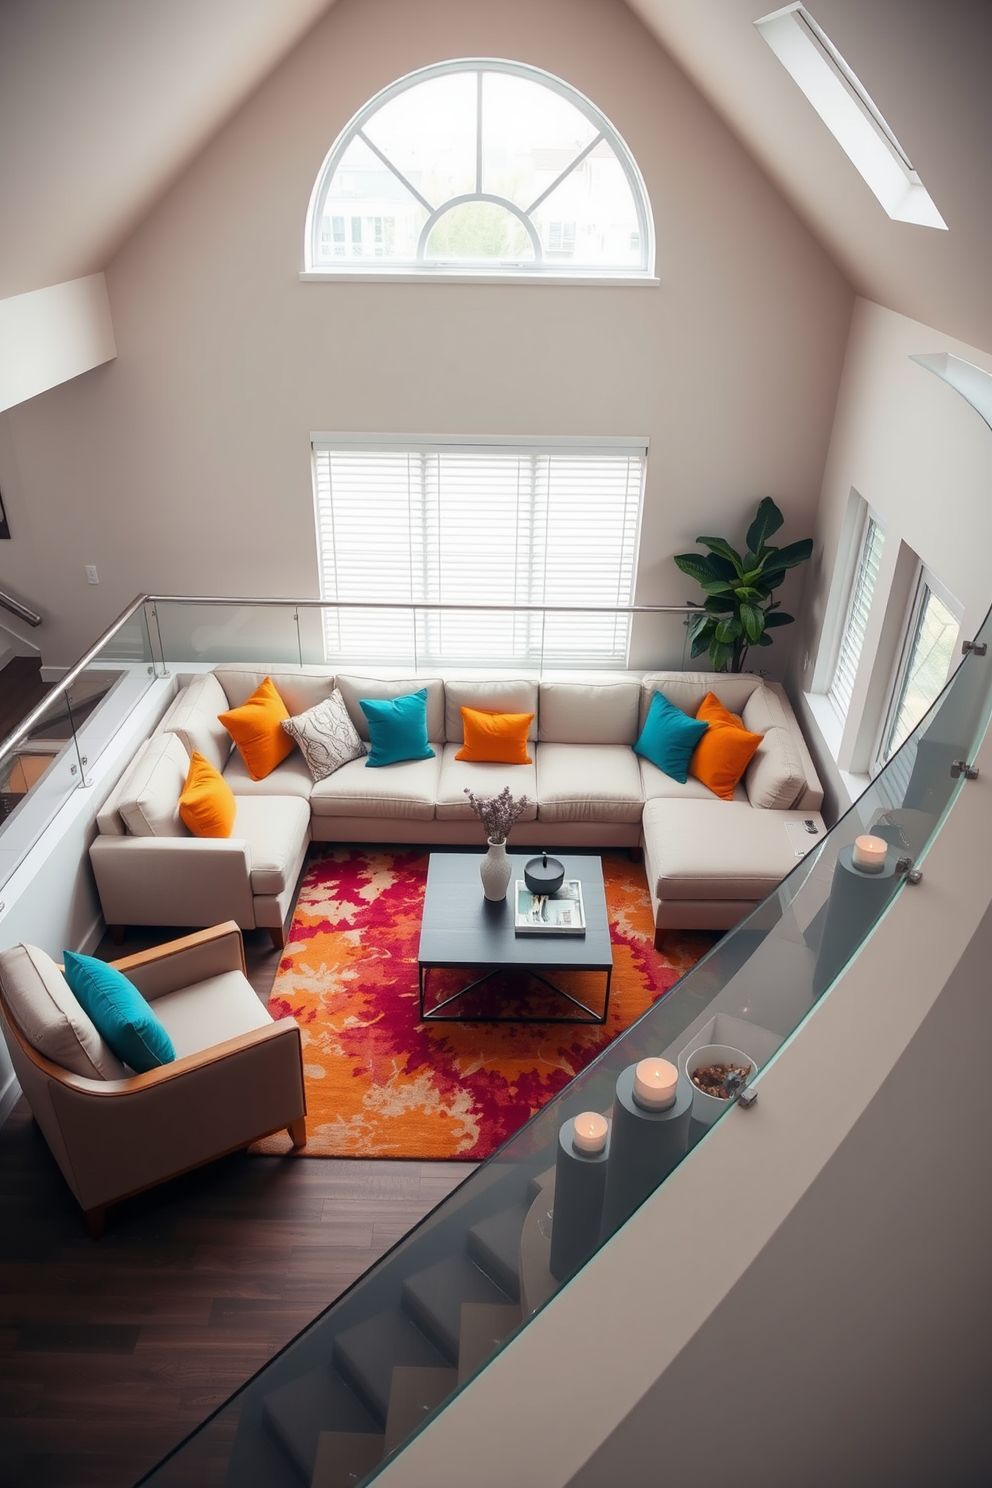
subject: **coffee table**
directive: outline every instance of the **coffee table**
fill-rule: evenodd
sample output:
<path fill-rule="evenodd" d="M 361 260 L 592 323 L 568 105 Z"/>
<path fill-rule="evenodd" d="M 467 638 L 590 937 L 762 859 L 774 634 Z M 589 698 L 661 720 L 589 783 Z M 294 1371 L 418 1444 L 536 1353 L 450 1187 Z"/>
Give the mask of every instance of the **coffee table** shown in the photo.
<path fill-rule="evenodd" d="M 533 853 L 511 855 L 512 874 L 507 899 L 493 902 L 484 898 L 479 872 L 480 853 L 437 852 L 430 855 L 418 959 L 421 1020 L 426 1021 L 479 1022 L 603 1023 L 607 1020 L 613 961 L 601 861 L 598 856 L 557 854 L 565 867 L 565 877 L 581 880 L 587 927 L 584 935 L 516 935 L 514 928 L 514 881 L 524 877 L 524 866 Z M 570 1004 L 581 1016 L 507 1016 L 498 1012 L 461 1014 L 445 1010 L 501 972 L 512 971 L 528 974 Z M 563 969 L 602 972 L 606 976 L 602 1009 L 588 1006 L 556 983 L 547 973 Z M 432 1006 L 427 1003 L 428 972 L 433 969 L 464 969 L 473 975 L 466 985 Z"/>

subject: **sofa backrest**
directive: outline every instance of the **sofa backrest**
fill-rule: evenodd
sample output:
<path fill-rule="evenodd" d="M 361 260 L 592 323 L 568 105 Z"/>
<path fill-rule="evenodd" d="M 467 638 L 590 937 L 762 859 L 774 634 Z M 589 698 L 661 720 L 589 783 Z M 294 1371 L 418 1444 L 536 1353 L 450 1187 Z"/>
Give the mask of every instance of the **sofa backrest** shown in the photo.
<path fill-rule="evenodd" d="M 189 758 L 179 737 L 171 732 L 153 735 L 142 744 L 131 763 L 97 815 L 97 825 L 101 834 L 165 837 L 189 836 L 188 830 L 179 817 L 178 805 L 189 767 Z"/>
<path fill-rule="evenodd" d="M 226 701 L 218 711 L 240 707 L 267 677 L 271 679 L 291 716 L 297 716 L 329 697 L 335 686 L 335 676 L 332 668 L 281 663 L 268 667 L 243 663 L 222 663 L 214 668 L 213 674 L 223 690 Z"/>
<path fill-rule="evenodd" d="M 444 684 L 445 706 L 445 740 L 451 743 L 464 744 L 464 730 L 461 710 L 462 706 L 484 712 L 533 715 L 527 734 L 528 739 L 536 740 L 538 736 L 538 684 L 535 678 L 482 678 L 478 679 L 447 679 Z"/>
<path fill-rule="evenodd" d="M 370 739 L 367 719 L 360 705 L 361 698 L 388 700 L 426 689 L 427 693 L 427 732 L 430 743 L 443 743 L 445 738 L 444 705 L 444 683 L 440 678 L 410 677 L 390 679 L 342 672 L 335 679 L 350 716 L 361 738 L 368 743 Z"/>
<path fill-rule="evenodd" d="M 539 693 L 539 741 L 555 743 L 620 744 L 633 745 L 639 734 L 640 683 L 632 679 L 599 681 L 541 681 Z"/>
<path fill-rule="evenodd" d="M 231 705 L 221 682 L 213 672 L 195 674 L 187 686 L 183 687 L 155 730 L 156 734 L 173 733 L 181 740 L 188 755 L 198 752 L 220 772 L 224 769 L 232 747 L 232 738 L 217 716 Z"/>

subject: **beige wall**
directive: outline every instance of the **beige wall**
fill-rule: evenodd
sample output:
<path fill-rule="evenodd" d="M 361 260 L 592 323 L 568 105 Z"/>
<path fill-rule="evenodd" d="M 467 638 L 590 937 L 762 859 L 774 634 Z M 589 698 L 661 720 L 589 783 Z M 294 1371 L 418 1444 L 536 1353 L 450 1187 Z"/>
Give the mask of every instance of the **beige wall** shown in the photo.
<path fill-rule="evenodd" d="M 0 587 L 21 572 L 38 574 L 32 600 L 50 613 L 45 660 L 68 663 L 137 591 L 314 595 L 316 576 L 308 439 L 311 430 L 648 435 L 652 442 L 638 598 L 644 602 L 684 601 L 693 589 L 670 561 L 703 530 L 738 538 L 756 498 L 771 493 L 787 513 L 786 540 L 811 532 L 853 298 L 845 281 L 714 113 L 619 0 L 506 0 L 498 6 L 453 0 L 341 0 L 154 209 L 107 270 L 118 360 L 12 410 L 0 449 L 0 480 L 17 541 L 0 545 Z M 414 68 L 456 55 L 515 57 L 556 72 L 594 99 L 623 134 L 642 168 L 656 217 L 660 288 L 301 283 L 303 224 L 312 182 L 335 135 L 374 91 Z M 788 636 L 766 655 L 781 671 Z M 98 565 L 100 586 L 86 586 L 84 563 Z"/>
<path fill-rule="evenodd" d="M 853 489 L 875 510 L 887 528 L 878 596 L 882 611 L 899 544 L 904 544 L 928 565 L 964 607 L 962 636 L 975 635 L 988 610 L 990 600 L 987 556 L 992 535 L 992 432 L 961 395 L 938 377 L 910 360 L 913 354 L 952 353 L 992 374 L 992 356 L 861 298 L 856 303 L 826 467 L 818 519 L 817 546 L 805 594 L 806 608 L 794 653 L 797 689 L 828 685 L 832 623 L 837 620 L 834 582 L 846 511 Z M 836 771 L 814 715 L 806 707 L 803 722 L 823 778 L 840 808 L 847 804 L 851 786 Z M 877 635 L 877 621 L 866 638 L 866 655 L 877 636 L 882 650 L 867 699 L 869 709 L 886 688 L 891 658 L 885 654 L 885 634 Z M 895 598 L 892 609 L 902 614 L 903 597 Z M 802 668 L 803 652 L 809 653 L 809 667 Z"/>

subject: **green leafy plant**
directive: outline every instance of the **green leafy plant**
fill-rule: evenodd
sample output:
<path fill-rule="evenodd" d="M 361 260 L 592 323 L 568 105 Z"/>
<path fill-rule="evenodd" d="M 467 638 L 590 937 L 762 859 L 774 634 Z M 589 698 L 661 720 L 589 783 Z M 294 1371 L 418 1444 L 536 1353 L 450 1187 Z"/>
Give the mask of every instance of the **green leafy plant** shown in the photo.
<path fill-rule="evenodd" d="M 742 556 L 725 539 L 701 535 L 695 540 L 709 550 L 708 554 L 687 553 L 674 556 L 678 568 L 700 584 L 705 594 L 704 610 L 687 621 L 693 659 L 708 651 L 713 670 L 740 672 L 750 646 L 771 646 L 774 637 L 768 632 L 793 622 L 795 617 L 782 611 L 779 600 L 773 599 L 773 591 L 782 583 L 787 570 L 807 560 L 812 553 L 813 539 L 806 539 L 778 548 L 767 541 L 783 525 L 784 517 L 771 497 L 762 498 L 746 534 L 747 552 Z"/>

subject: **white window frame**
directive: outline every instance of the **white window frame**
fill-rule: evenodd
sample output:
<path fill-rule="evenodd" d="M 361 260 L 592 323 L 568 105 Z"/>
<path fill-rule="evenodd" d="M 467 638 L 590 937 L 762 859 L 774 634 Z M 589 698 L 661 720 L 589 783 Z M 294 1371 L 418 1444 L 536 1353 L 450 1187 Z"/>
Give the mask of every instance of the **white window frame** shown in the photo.
<path fill-rule="evenodd" d="M 610 670 L 628 666 L 632 616 L 625 609 L 634 603 L 648 443 L 647 438 L 422 436 L 315 433 L 311 436 L 319 579 L 322 599 L 346 601 L 352 609 L 324 611 L 325 656 L 329 662 L 414 665 L 417 669 L 485 665 L 539 673 L 544 667 Z M 463 485 L 476 460 L 486 481 L 495 469 L 504 486 L 479 488 L 481 500 L 492 489 L 511 493 L 501 502 L 502 527 L 486 509 L 486 536 L 492 529 L 494 553 L 502 552 L 497 592 L 485 594 L 486 551 L 473 536 L 445 545 L 443 534 L 472 490 Z M 612 493 L 611 565 L 604 570 L 599 593 L 589 594 L 589 564 L 600 564 L 604 488 Z M 596 524 L 563 563 L 554 563 L 555 530 L 570 541 L 573 504 Z M 377 534 L 396 529 L 396 521 L 409 522 L 409 549 L 399 544 L 387 559 Z M 362 504 L 370 472 L 376 480 L 375 461 L 381 461 L 383 502 L 379 512 Z M 569 483 L 589 479 L 589 464 L 600 455 L 608 465 L 609 487 Z M 353 483 L 337 512 L 333 503 L 334 455 L 339 456 L 339 478 Z M 537 468 L 542 483 L 536 506 L 528 485 L 514 486 L 519 474 Z M 369 575 L 380 587 L 361 605 Z M 482 617 L 464 607 L 488 603 L 494 608 Z M 390 602 L 404 607 L 390 612 L 376 607 Z M 369 541 L 365 545 L 363 524 L 369 511 Z M 534 607 L 507 614 L 514 604 Z M 335 548 L 335 532 L 347 534 Z"/>
<path fill-rule="evenodd" d="M 328 152 L 313 186 L 306 219 L 302 279 L 317 281 L 359 279 L 413 281 L 439 277 L 471 282 L 524 281 L 597 285 L 656 284 L 654 222 L 645 182 L 630 149 L 612 123 L 590 100 L 562 79 L 537 67 L 504 59 L 465 58 L 442 62 L 402 77 L 373 97 L 350 121 Z M 525 209 L 508 199 L 484 194 L 481 179 L 481 144 L 477 144 L 478 160 L 476 190 L 468 196 L 436 205 L 421 198 L 431 215 L 422 232 L 416 261 L 347 261 L 327 263 L 320 262 L 321 230 L 325 200 L 339 165 L 350 145 L 377 111 L 398 94 L 429 79 L 457 72 L 502 72 L 534 82 L 558 94 L 583 113 L 597 131 L 594 138 L 549 188 Z M 637 267 L 580 265 L 573 268 L 559 259 L 545 257 L 530 215 L 601 140 L 606 142 L 620 164 L 630 188 L 638 221 L 640 261 Z M 496 202 L 522 222 L 536 254 L 533 262 L 464 265 L 427 260 L 423 251 L 433 222 L 461 201 L 482 200 Z M 379 150 L 374 151 L 416 197 L 419 193 Z"/>
<path fill-rule="evenodd" d="M 902 627 L 896 663 L 890 676 L 880 725 L 872 752 L 870 771 L 872 776 L 877 775 L 898 751 L 898 747 L 889 754 L 885 753 L 900 703 L 904 682 L 912 656 L 919 620 L 928 593 L 933 595 L 957 619 L 959 637 L 964 615 L 964 606 L 926 565 L 921 563 Z M 941 691 L 955 668 L 954 658 L 941 685 Z"/>
<path fill-rule="evenodd" d="M 864 646 L 886 538 L 885 525 L 868 504 L 864 502 L 854 551 L 854 558 L 846 578 L 843 621 L 834 651 L 830 679 L 826 689 L 826 696 L 842 728 L 846 725 L 858 681 L 858 674 L 864 654 Z M 877 558 L 879 569 L 872 575 L 869 566 L 870 551 L 875 533 L 879 539 Z M 846 702 L 842 695 L 842 673 L 849 675 L 850 685 Z M 870 586 L 866 604 L 862 603 L 869 578 Z"/>

